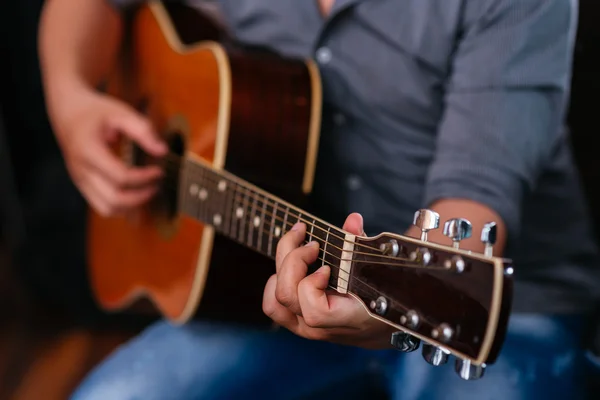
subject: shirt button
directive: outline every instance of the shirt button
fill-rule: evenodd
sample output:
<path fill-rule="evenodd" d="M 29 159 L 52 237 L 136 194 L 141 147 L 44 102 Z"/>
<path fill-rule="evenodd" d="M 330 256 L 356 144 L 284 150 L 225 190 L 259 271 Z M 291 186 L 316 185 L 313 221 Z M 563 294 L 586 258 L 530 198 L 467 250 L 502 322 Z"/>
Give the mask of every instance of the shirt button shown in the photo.
<path fill-rule="evenodd" d="M 333 121 L 335 125 L 339 126 L 343 125 L 346 121 L 346 118 L 344 114 L 340 113 L 335 113 L 333 116 Z"/>
<path fill-rule="evenodd" d="M 347 180 L 347 186 L 350 190 L 355 191 L 360 189 L 362 185 L 362 182 L 360 178 L 356 175 L 350 175 Z"/>
<path fill-rule="evenodd" d="M 332 57 L 331 51 L 329 48 L 325 47 L 320 47 L 316 52 L 316 59 L 319 63 L 324 64 L 326 64 L 330 62 Z"/>

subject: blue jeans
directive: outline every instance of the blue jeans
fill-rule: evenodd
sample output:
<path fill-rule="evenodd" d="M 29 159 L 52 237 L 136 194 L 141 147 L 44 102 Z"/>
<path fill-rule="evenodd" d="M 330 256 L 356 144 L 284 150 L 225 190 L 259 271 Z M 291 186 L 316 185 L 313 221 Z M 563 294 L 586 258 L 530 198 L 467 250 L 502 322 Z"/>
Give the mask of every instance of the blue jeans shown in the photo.
<path fill-rule="evenodd" d="M 71 400 L 187 400 L 255 398 L 263 400 L 274 399 L 313 399 L 318 398 L 365 399 L 377 384 L 392 399 L 412 400 L 445 399 L 476 400 L 490 399 L 509 400 L 532 399 L 585 399 L 585 355 L 578 346 L 582 325 L 575 318 L 527 315 L 514 315 L 511 319 L 508 335 L 500 358 L 479 381 L 463 381 L 454 372 L 452 360 L 445 366 L 433 367 L 425 362 L 418 351 L 407 354 L 391 351 L 372 351 L 305 340 L 286 331 L 260 332 L 217 324 L 195 323 L 182 327 L 174 327 L 164 322 L 156 324 L 117 351 L 87 378 L 73 395 Z"/>

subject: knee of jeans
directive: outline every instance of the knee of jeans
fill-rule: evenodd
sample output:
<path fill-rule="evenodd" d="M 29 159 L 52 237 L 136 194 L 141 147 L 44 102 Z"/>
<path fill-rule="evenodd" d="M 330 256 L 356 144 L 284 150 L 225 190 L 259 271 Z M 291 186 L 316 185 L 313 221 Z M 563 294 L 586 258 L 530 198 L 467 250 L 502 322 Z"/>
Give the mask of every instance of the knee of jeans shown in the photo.
<path fill-rule="evenodd" d="M 168 391 L 169 385 L 158 385 L 150 379 L 146 380 L 132 379 L 127 379 L 124 375 L 122 379 L 115 376 L 109 376 L 95 377 L 93 376 L 89 378 L 71 394 L 70 400 L 136 400 L 140 399 L 149 400 L 165 400 L 169 399 L 172 392 Z"/>
<path fill-rule="evenodd" d="M 164 400 L 169 399 L 177 382 L 171 382 L 170 368 L 167 366 L 171 361 L 168 353 L 161 346 L 175 345 L 182 341 L 183 332 L 174 328 L 165 322 L 159 322 L 150 326 L 134 339 L 120 347 L 90 373 L 76 390 L 71 395 L 70 400 L 135 400 L 139 399 L 150 400 Z M 173 353 L 177 352 L 177 346 L 172 346 Z"/>

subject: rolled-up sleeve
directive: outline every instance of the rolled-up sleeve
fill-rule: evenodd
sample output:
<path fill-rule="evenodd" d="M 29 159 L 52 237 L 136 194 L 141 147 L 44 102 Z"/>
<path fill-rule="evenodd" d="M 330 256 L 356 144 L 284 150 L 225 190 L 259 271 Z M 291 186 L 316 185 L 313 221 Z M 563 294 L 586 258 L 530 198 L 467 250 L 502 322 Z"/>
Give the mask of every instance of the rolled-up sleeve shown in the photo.
<path fill-rule="evenodd" d="M 465 28 L 456 50 L 446 91 L 444 114 L 439 126 L 435 157 L 428 173 L 425 198 L 426 205 L 445 198 L 466 198 L 486 205 L 498 213 L 506 224 L 509 235 L 519 233 L 520 206 L 523 195 L 534 188 L 537 178 L 543 169 L 560 134 L 568 93 L 577 10 L 576 0 L 466 0 Z"/>

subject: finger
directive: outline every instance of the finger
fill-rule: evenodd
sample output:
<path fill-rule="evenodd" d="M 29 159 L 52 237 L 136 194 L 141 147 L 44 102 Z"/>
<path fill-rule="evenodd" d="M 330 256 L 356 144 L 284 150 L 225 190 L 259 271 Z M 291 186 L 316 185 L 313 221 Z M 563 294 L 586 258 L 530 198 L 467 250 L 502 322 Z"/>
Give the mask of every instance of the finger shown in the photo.
<path fill-rule="evenodd" d="M 303 223 L 297 223 L 282 237 L 277 246 L 276 253 L 276 271 L 279 272 L 286 256 L 292 251 L 300 246 L 304 239 L 306 235 L 306 225 Z"/>
<path fill-rule="evenodd" d="M 365 314 L 368 315 L 359 303 L 352 296 L 343 296 L 337 293 L 332 294 L 328 294 L 327 289 L 329 285 L 330 275 L 331 271 L 329 266 L 324 265 L 314 273 L 308 276 L 301 281 L 298 286 L 298 297 L 303 314 L 304 322 L 309 326 L 315 328 L 355 328 L 365 320 Z"/>
<path fill-rule="evenodd" d="M 364 235 L 364 229 L 363 225 L 364 223 L 362 215 L 358 213 L 351 213 L 347 218 L 343 226 L 343 230 L 356 235 Z"/>
<path fill-rule="evenodd" d="M 113 216 L 122 214 L 133 208 L 140 206 L 151 198 L 157 192 L 157 187 L 153 186 L 137 189 L 121 189 L 117 188 L 100 175 L 95 173 L 91 173 L 88 178 L 90 184 L 93 188 L 99 199 L 106 204 L 105 216 Z"/>
<path fill-rule="evenodd" d="M 297 316 L 278 302 L 275 296 L 275 291 L 278 279 L 276 275 L 272 275 L 265 287 L 263 295 L 263 305 L 262 303 L 263 312 L 276 323 L 288 329 L 293 332 L 296 332 L 299 322 Z"/>
<path fill-rule="evenodd" d="M 89 180 L 85 180 L 80 184 L 80 189 L 88 204 L 94 211 L 100 215 L 105 217 L 109 216 L 109 208 L 108 203 L 102 196 L 102 195 L 95 186 L 90 184 Z"/>
<path fill-rule="evenodd" d="M 163 171 L 157 166 L 149 166 L 137 168 L 129 168 L 114 154 L 103 144 L 88 147 L 89 154 L 86 158 L 91 166 L 93 166 L 97 172 L 101 173 L 106 178 L 115 185 L 121 188 L 139 188 L 154 184 L 163 176 Z"/>
<path fill-rule="evenodd" d="M 298 285 L 306 276 L 309 264 L 313 263 L 317 259 L 319 246 L 317 242 L 310 242 L 306 245 L 296 249 L 289 253 L 283 261 L 281 269 L 277 275 L 277 283 L 275 295 L 280 304 L 281 304 L 297 315 L 303 315 L 298 298 Z"/>
<path fill-rule="evenodd" d="M 160 140 L 159 136 L 152 127 L 151 123 L 147 119 L 137 112 L 132 110 L 127 105 L 127 108 L 120 109 L 120 111 L 108 119 L 108 126 L 109 130 L 118 131 L 134 141 L 148 153 L 154 156 L 158 157 L 166 154 L 167 148 L 164 142 Z"/>

